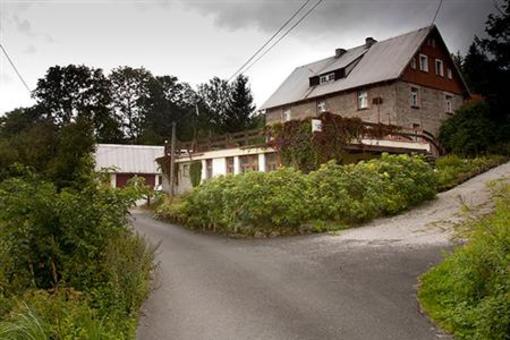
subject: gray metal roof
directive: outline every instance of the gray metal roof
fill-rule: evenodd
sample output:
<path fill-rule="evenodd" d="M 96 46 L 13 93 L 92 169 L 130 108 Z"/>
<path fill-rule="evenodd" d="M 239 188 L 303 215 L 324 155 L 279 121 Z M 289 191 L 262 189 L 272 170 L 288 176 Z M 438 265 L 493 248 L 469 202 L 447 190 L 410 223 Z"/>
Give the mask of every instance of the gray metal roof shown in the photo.
<path fill-rule="evenodd" d="M 283 83 L 263 105 L 260 109 L 266 109 L 328 94 L 389 80 L 397 79 L 423 42 L 429 33 L 435 26 L 428 26 L 423 28 L 385 40 L 377 42 L 367 49 L 365 44 L 348 50 L 338 58 L 331 57 L 296 68 Z M 358 59 L 360 60 L 346 77 L 328 83 L 310 87 L 309 82 L 310 77 L 330 72 L 347 66 Z"/>
<path fill-rule="evenodd" d="M 164 156 L 164 146 L 130 145 L 103 144 L 97 144 L 96 146 L 95 159 L 96 163 L 95 167 L 97 171 L 106 168 L 116 168 L 114 172 L 119 173 L 157 174 L 161 172 L 155 159 Z"/>

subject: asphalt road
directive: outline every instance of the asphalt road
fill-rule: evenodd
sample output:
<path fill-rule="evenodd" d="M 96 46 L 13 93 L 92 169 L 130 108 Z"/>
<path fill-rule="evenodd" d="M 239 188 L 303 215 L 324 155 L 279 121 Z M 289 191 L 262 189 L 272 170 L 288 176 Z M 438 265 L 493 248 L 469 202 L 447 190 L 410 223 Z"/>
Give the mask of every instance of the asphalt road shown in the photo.
<path fill-rule="evenodd" d="M 159 222 L 142 213 L 133 214 L 133 225 L 153 243 L 160 243 L 157 259 L 160 263 L 154 283 L 154 290 L 144 305 L 138 331 L 138 339 L 403 339 L 416 340 L 443 337 L 420 312 L 416 299 L 417 277 L 433 264 L 439 262 L 444 251 L 450 249 L 448 221 L 457 221 L 460 205 L 480 206 L 487 203 L 489 195 L 485 187 L 485 181 L 510 174 L 510 162 L 443 194 L 434 201 L 396 217 L 377 220 L 366 226 L 346 231 L 336 235 L 314 235 L 264 240 L 238 240 L 193 232 L 180 227 Z"/>

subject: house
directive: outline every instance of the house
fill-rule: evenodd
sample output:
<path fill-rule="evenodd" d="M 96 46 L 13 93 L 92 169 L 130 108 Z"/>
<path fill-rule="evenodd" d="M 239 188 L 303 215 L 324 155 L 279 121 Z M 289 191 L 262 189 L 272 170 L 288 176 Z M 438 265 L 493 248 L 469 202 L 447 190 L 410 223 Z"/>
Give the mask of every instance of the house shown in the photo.
<path fill-rule="evenodd" d="M 265 113 L 267 125 L 311 117 L 318 117 L 321 113 L 328 112 L 346 117 L 358 117 L 367 124 L 386 124 L 399 126 L 399 134 L 378 139 L 364 138 L 350 146 L 352 150 L 360 149 L 375 152 L 419 152 L 434 155 L 440 154 L 440 147 L 436 141 L 441 123 L 446 119 L 469 98 L 470 93 L 445 44 L 437 27 L 433 25 L 381 41 L 368 37 L 362 45 L 348 49 L 338 48 L 330 57 L 296 68 L 261 107 Z M 176 194 L 191 190 L 190 168 L 191 162 L 201 162 L 201 180 L 231 173 L 235 174 L 250 170 L 269 171 L 279 166 L 278 157 L 274 150 L 268 147 L 259 132 L 248 131 L 237 134 L 222 136 L 195 142 L 180 148 L 175 160 L 177 165 Z M 164 180 L 163 187 L 168 188 L 168 180 Z"/>
<path fill-rule="evenodd" d="M 362 45 L 349 49 L 337 48 L 333 56 L 296 68 L 276 91 L 261 107 L 266 113 L 267 124 L 314 116 L 322 112 L 327 111 L 346 117 L 358 117 L 367 122 L 392 124 L 406 128 L 424 130 L 437 137 L 441 122 L 450 116 L 469 96 L 469 91 L 448 50 L 436 26 L 433 25 L 378 42 L 369 36 Z"/>
<path fill-rule="evenodd" d="M 159 186 L 162 181 L 161 179 L 162 175 L 156 159 L 164 155 L 164 146 L 129 145 L 107 144 L 97 144 L 95 154 L 95 167 L 96 171 L 107 170 L 111 173 L 111 183 L 112 187 L 123 187 L 132 178 L 136 176 L 145 178 L 145 183 L 154 188 Z"/>

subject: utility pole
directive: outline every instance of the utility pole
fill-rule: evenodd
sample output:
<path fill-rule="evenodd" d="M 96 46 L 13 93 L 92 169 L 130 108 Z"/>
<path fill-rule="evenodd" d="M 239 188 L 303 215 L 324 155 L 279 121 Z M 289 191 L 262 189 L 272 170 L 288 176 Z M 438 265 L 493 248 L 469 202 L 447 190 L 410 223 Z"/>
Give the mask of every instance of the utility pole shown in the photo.
<path fill-rule="evenodd" d="M 175 188 L 174 190 L 175 184 L 175 154 L 176 132 L 176 123 L 172 121 L 171 147 L 170 154 L 170 192 L 171 196 L 175 196 Z"/>

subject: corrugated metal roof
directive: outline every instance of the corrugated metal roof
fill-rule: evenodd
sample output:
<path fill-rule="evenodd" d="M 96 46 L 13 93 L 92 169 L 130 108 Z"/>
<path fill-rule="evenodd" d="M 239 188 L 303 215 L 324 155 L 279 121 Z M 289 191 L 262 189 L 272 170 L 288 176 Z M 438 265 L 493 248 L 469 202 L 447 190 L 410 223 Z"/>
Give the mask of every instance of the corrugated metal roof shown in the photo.
<path fill-rule="evenodd" d="M 96 164 L 95 166 L 96 170 L 100 170 L 104 168 L 117 168 L 116 172 L 123 173 L 132 173 L 147 174 L 160 173 L 159 166 L 155 160 L 164 155 L 164 146 L 130 145 L 104 144 L 97 144 L 96 147 L 95 158 Z"/>
<path fill-rule="evenodd" d="M 428 26 L 417 30 L 375 43 L 367 50 L 364 44 L 350 49 L 338 58 L 332 57 L 296 68 L 268 100 L 262 105 L 261 109 L 266 109 L 332 93 L 379 82 L 397 79 L 400 75 L 429 33 L 436 26 Z M 347 76 L 329 83 L 309 87 L 309 77 L 322 74 L 345 67 L 361 57 L 358 63 Z"/>

